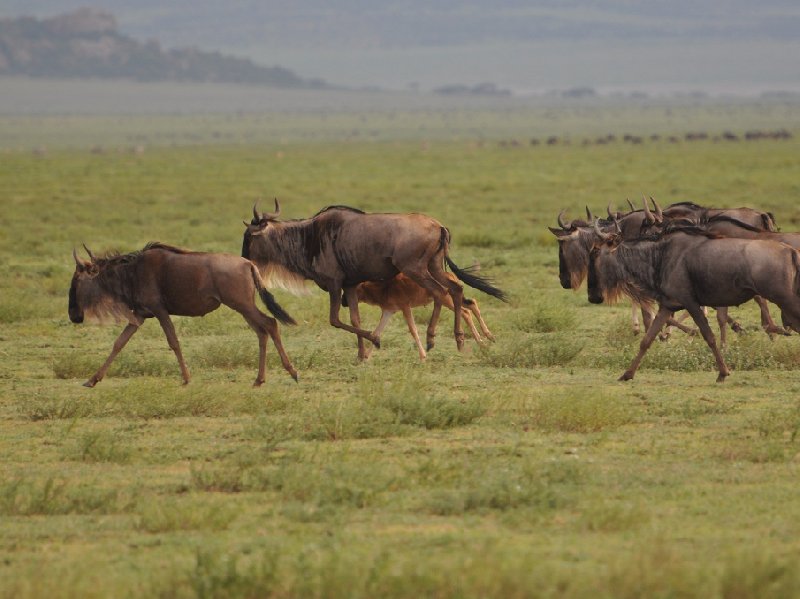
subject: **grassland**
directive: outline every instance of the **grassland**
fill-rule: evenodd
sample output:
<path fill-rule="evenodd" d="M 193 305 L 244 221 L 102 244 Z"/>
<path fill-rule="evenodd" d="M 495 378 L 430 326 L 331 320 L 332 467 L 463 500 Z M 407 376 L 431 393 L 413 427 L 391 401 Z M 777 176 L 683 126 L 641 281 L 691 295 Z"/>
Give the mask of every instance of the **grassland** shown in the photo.
<path fill-rule="evenodd" d="M 799 141 L 665 143 L 512 147 L 483 139 L 506 135 L 504 128 L 440 137 L 358 139 L 272 140 L 250 122 L 259 143 L 213 137 L 214 128 L 193 120 L 202 144 L 154 143 L 160 129 L 192 129 L 181 117 L 153 126 L 139 120 L 137 134 L 150 137 L 144 154 L 116 150 L 127 144 L 104 119 L 76 118 L 67 127 L 81 143 L 69 144 L 49 120 L 0 119 L 0 130 L 18 132 L 0 161 L 0 295 L 0 597 L 589 597 L 790 597 L 800 595 L 800 503 L 798 499 L 800 408 L 800 337 L 769 340 L 759 331 L 757 310 L 746 305 L 734 312 L 748 330 L 725 350 L 735 373 L 717 386 L 710 353 L 700 340 L 676 336 L 652 349 L 633 383 L 615 382 L 636 349 L 625 306 L 590 306 L 584 294 L 560 289 L 555 241 L 546 229 L 561 207 L 573 215 L 646 192 L 660 200 L 758 206 L 772 211 L 785 230 L 800 224 Z M 514 298 L 509 306 L 475 294 L 498 342 L 456 353 L 449 317 L 443 317 L 436 347 L 422 364 L 399 317 L 384 335 L 384 346 L 365 364 L 357 364 L 354 338 L 327 325 L 325 296 L 317 289 L 305 298 L 275 293 L 300 325 L 282 328 L 284 343 L 301 375 L 296 385 L 270 353 L 267 385 L 254 390 L 257 340 L 238 315 L 224 308 L 203 319 L 174 319 L 194 381 L 182 388 L 177 365 L 157 324 L 148 321 L 95 390 L 80 385 L 108 353 L 120 326 L 73 326 L 66 316 L 73 246 L 131 251 L 154 239 L 202 250 L 239 253 L 243 220 L 256 198 L 280 196 L 286 218 L 308 216 L 327 204 L 348 204 L 372 211 L 424 211 L 449 225 L 453 235 L 452 256 L 460 266 L 475 262 Z M 785 106 L 783 122 L 753 107 L 714 115 L 709 132 L 782 125 L 799 132 L 800 111 Z M 613 114 L 597 130 L 625 133 L 624 113 Z M 637 124 L 638 131 L 687 132 L 657 120 Z M 295 117 L 294 126 L 313 134 L 314 122 Z M 365 308 L 367 322 L 377 323 L 377 310 Z M 50 147 L 42 156 L 29 150 L 40 143 Z M 576 141 L 582 129 L 564 131 Z"/>

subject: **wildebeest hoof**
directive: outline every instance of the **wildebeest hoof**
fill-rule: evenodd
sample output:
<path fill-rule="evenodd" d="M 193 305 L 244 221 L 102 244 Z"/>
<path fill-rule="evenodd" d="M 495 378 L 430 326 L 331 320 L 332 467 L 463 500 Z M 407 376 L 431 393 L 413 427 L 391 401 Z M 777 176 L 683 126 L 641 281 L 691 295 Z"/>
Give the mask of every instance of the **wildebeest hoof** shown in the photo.
<path fill-rule="evenodd" d="M 630 371 L 626 371 L 619 377 L 618 381 L 625 381 L 632 380 L 634 377 L 633 373 L 629 372 Z"/>
<path fill-rule="evenodd" d="M 296 371 L 291 373 L 290 373 L 292 377 L 296 383 L 299 383 L 299 376 L 297 372 Z"/>
<path fill-rule="evenodd" d="M 381 345 L 381 341 L 379 337 L 374 337 L 370 336 L 368 339 L 372 342 L 375 347 L 375 348 L 380 349 Z"/>
<path fill-rule="evenodd" d="M 428 341 L 426 344 L 426 351 L 429 351 L 434 348 L 434 342 L 432 341 Z"/>
<path fill-rule="evenodd" d="M 96 385 L 98 381 L 94 379 L 90 379 L 83 383 L 83 386 L 88 388 L 92 388 Z"/>
<path fill-rule="evenodd" d="M 730 373 L 720 373 L 717 378 L 716 381 L 718 383 L 723 383 L 728 375 Z"/>
<path fill-rule="evenodd" d="M 256 379 L 253 384 L 253 387 L 256 388 L 261 386 L 264 382 L 264 380 Z"/>

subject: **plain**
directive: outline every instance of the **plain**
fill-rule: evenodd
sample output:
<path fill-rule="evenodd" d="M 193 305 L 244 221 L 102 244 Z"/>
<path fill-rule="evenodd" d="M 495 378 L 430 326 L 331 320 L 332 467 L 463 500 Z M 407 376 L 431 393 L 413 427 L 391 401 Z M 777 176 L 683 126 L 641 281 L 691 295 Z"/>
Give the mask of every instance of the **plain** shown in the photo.
<path fill-rule="evenodd" d="M 725 384 L 715 385 L 711 354 L 701 340 L 676 334 L 650 351 L 633 383 L 615 381 L 637 349 L 626 306 L 591 306 L 585 293 L 560 289 L 556 242 L 546 228 L 562 207 L 573 217 L 652 194 L 663 205 L 679 200 L 771 210 L 784 230 L 800 229 L 799 140 L 714 141 L 715 134 L 776 123 L 776 110 L 796 134 L 800 117 L 798 105 L 678 108 L 649 127 L 640 111 L 601 110 L 586 134 L 617 133 L 614 143 L 582 145 L 582 124 L 552 108 L 571 143 L 531 145 L 529 137 L 490 133 L 503 116 L 477 115 L 478 136 L 463 126 L 451 135 L 391 136 L 393 124 L 437 121 L 437 114 L 373 115 L 379 135 L 353 135 L 352 116 L 327 116 L 330 138 L 269 140 L 256 117 L 178 117 L 138 121 L 142 140 L 92 117 L 0 118 L 0 129 L 16 135 L 0 158 L 0 295 L 0 597 L 328 597 L 787 597 L 800 595 L 800 504 L 797 492 L 800 419 L 800 338 L 769 339 L 760 331 L 754 306 L 732 310 L 747 332 L 732 338 L 725 355 L 735 372 Z M 452 230 L 452 257 L 461 267 L 475 263 L 513 298 L 508 306 L 470 289 L 498 342 L 456 353 L 450 313 L 442 316 L 436 347 L 422 364 L 398 315 L 368 363 L 357 364 L 354 337 L 328 326 L 325 293 L 296 297 L 276 289 L 278 300 L 301 324 L 281 328 L 285 346 L 300 373 L 299 385 L 284 374 L 271 347 L 265 386 L 250 388 L 258 352 L 256 336 L 236 314 L 224 308 L 202 319 L 175 319 L 193 382 L 182 388 L 178 368 L 157 323 L 148 321 L 95 390 L 80 385 L 103 360 L 121 326 L 71 325 L 66 312 L 73 247 L 131 252 L 153 239 L 200 250 L 240 253 L 243 224 L 257 198 L 265 209 L 278 195 L 286 218 L 303 218 L 330 204 L 346 204 L 370 211 L 423 211 Z M 686 142 L 685 113 L 695 131 L 709 114 L 709 139 Z M 321 116 L 296 116 L 290 130 L 314 132 Z M 660 133 L 640 144 L 622 143 L 629 121 L 637 134 Z M 197 131 L 201 143 L 158 136 L 163 131 Z M 367 323 L 377 323 L 378 310 L 362 307 Z M 59 131 L 65 128 L 79 140 L 71 146 Z M 257 142 L 241 137 L 248 126 Z"/>

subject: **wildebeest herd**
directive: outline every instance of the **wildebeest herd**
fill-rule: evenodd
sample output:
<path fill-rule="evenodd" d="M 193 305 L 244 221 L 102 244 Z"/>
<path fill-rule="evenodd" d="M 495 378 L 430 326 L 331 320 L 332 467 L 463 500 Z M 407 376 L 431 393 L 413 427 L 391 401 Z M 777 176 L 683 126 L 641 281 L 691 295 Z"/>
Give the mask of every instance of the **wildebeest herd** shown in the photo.
<path fill-rule="evenodd" d="M 184 383 L 190 379 L 170 315 L 203 316 L 223 304 L 239 312 L 259 337 L 259 365 L 255 385 L 264 383 L 267 337 L 273 340 L 283 366 L 296 381 L 298 375 L 283 347 L 277 322 L 296 324 L 266 288 L 273 285 L 295 291 L 311 280 L 330 295 L 329 324 L 357 335 L 359 360 L 368 359 L 371 349 L 364 340 L 379 348 L 381 334 L 393 313 L 402 311 L 422 359 L 426 356 L 410 308 L 434 303 L 426 334 L 427 350 L 432 349 L 442 305 L 454 312 L 454 335 L 459 351 L 464 346 L 463 319 L 478 343 L 484 340 L 471 318 L 475 317 L 485 338 L 494 341 L 475 300 L 464 298 L 462 282 L 506 302 L 506 294 L 472 268 L 459 268 L 449 256 L 450 231 L 436 220 L 421 214 L 366 213 L 346 206 L 329 206 L 310 218 L 279 221 L 280 204 L 275 200 L 275 212 L 262 212 L 254 205 L 252 221 L 245 223 L 241 256 L 195 252 L 156 242 L 128 254 L 89 255 L 88 262 L 73 252 L 76 265 L 69 294 L 69 315 L 72 322 L 108 315 L 128 322 L 105 362 L 84 385 L 92 387 L 103 378 L 112 362 L 146 318 L 157 318 L 179 363 Z M 641 310 L 645 331 L 638 353 L 620 380 L 632 379 L 642 359 L 657 335 L 666 336 L 665 327 L 677 327 L 692 334 L 696 331 L 682 324 L 674 313 L 686 309 L 715 356 L 720 382 L 730 373 L 706 317 L 705 306 L 716 309 L 722 345 L 726 340 L 726 325 L 741 329 L 728 315 L 727 308 L 754 299 L 760 304 L 763 329 L 771 335 L 800 331 L 800 233 L 779 233 L 773 215 L 749 208 L 728 209 L 703 207 L 691 202 L 679 202 L 662 209 L 651 197 L 641 208 L 619 213 L 608 207 L 606 219 L 594 217 L 587 207 L 587 220 L 564 221 L 564 210 L 557 217 L 558 228 L 550 228 L 559 244 L 559 276 L 562 287 L 576 290 L 587 277 L 589 302 L 613 301 L 624 294 L 634 303 L 634 332 L 639 332 L 637 310 Z M 382 313 L 378 327 L 371 332 L 361 327 L 358 302 L 380 306 Z M 766 301 L 774 302 L 781 310 L 782 327 L 774 323 Z M 260 311 L 253 300 L 256 291 L 275 319 Z M 339 315 L 342 304 L 350 310 L 350 325 L 342 322 Z"/>
<path fill-rule="evenodd" d="M 90 261 L 84 261 L 73 251 L 76 266 L 69 294 L 69 316 L 73 323 L 83 322 L 85 314 L 95 317 L 109 315 L 128 323 L 114 344 L 111 355 L 85 385 L 92 387 L 103 378 L 113 360 L 147 318 L 157 318 L 179 363 L 184 383 L 190 379 L 170 315 L 202 316 L 224 304 L 240 313 L 259 337 L 259 368 L 255 386 L 264 383 L 267 335 L 272 338 L 285 369 L 297 380 L 298 375 L 283 348 L 276 320 L 259 311 L 253 300 L 256 290 L 269 311 L 284 324 L 296 324 L 265 287 L 262 277 L 272 284 L 295 289 L 309 279 L 330 294 L 330 325 L 356 334 L 360 360 L 369 357 L 363 339 L 380 348 L 380 335 L 393 311 L 403 311 L 423 359 L 425 355 L 409 309 L 433 301 L 434 306 L 427 332 L 427 349 L 433 348 L 436 324 L 443 304 L 454 311 L 454 334 L 458 349 L 463 347 L 462 317 L 467 320 L 474 338 L 481 339 L 468 314 L 474 313 L 486 337 L 492 339 L 474 300 L 465 299 L 460 281 L 504 301 L 505 294 L 470 268 L 460 269 L 449 256 L 450 232 L 437 221 L 422 214 L 370 214 L 344 206 L 331 206 L 306 219 L 279 221 L 280 206 L 276 198 L 274 213 L 260 213 L 254 205 L 252 221 L 245 224 L 241 257 L 224 254 L 194 252 L 152 241 L 140 251 L 96 257 L 86 248 Z M 362 300 L 379 305 L 384 312 L 380 323 L 373 333 L 361 328 L 358 303 Z M 351 326 L 341 322 L 339 314 L 343 300 L 349 309 Z M 453 274 L 444 270 L 445 262 Z"/>
<path fill-rule="evenodd" d="M 559 227 L 550 229 L 559 241 L 560 280 L 563 287 L 575 289 L 588 277 L 588 299 L 593 303 L 612 301 L 625 294 L 641 307 L 646 330 L 638 353 L 620 380 L 632 379 L 645 353 L 664 326 L 670 324 L 676 311 L 685 309 L 693 319 L 716 359 L 719 383 L 730 374 L 704 312 L 704 307 L 716 308 L 723 345 L 728 321 L 727 308 L 754 299 L 760 303 L 763 327 L 768 334 L 789 334 L 789 330 L 800 331 L 800 233 L 779 233 L 772 214 L 748 208 L 728 209 L 705 208 L 690 202 L 675 203 L 662 210 L 652 198 L 653 209 L 644 198 L 642 209 L 619 213 L 608 208 L 606 219 L 592 218 L 587 208 L 588 221 L 563 221 L 563 211 L 557 219 Z M 782 326 L 776 325 L 770 315 L 766 300 L 777 304 L 781 311 Z"/>

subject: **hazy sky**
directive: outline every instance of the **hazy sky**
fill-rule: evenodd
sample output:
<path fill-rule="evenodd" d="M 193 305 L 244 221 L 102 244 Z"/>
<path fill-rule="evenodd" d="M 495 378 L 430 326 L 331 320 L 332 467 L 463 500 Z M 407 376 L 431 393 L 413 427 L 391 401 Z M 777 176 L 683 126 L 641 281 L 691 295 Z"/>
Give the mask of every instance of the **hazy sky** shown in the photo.
<path fill-rule="evenodd" d="M 619 0 L 499 0 L 491 3 L 462 0 L 237 0 L 222 2 L 215 0 L 93 0 L 1 0 L 0 16 L 48 16 L 89 5 L 115 13 L 121 31 L 140 39 L 156 38 L 166 47 L 191 46 L 246 56 L 266 65 L 278 64 L 295 70 L 301 77 L 318 77 L 334 83 L 356 86 L 377 86 L 401 89 L 417 82 L 424 90 L 444 84 L 491 82 L 520 91 L 542 92 L 550 89 L 587 85 L 602 89 L 669 91 L 680 89 L 741 92 L 781 89 L 800 90 L 800 2 L 796 0 L 677 0 L 642 2 Z"/>

